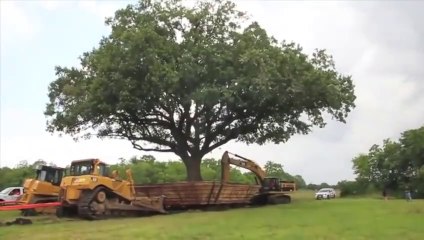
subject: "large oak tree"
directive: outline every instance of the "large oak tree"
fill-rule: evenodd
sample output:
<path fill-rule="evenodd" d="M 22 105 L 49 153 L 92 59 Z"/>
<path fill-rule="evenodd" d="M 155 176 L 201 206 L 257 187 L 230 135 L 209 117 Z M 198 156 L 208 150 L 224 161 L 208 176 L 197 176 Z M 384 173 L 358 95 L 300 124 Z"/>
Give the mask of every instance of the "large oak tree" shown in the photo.
<path fill-rule="evenodd" d="M 325 113 L 343 123 L 354 106 L 355 95 L 351 77 L 337 73 L 332 57 L 323 50 L 318 50 L 309 56 L 303 52 L 301 47 L 293 43 L 279 42 L 268 34 L 257 22 L 249 22 L 245 13 L 238 11 L 234 3 L 226 1 L 199 1 L 192 7 L 185 6 L 179 1 L 142 1 L 117 11 L 113 17 L 105 21 L 111 28 L 111 34 L 102 38 L 98 47 L 81 55 L 81 68 L 56 67 L 57 78 L 49 86 L 49 101 L 45 113 L 48 118 L 48 131 L 68 134 L 76 138 L 91 136 L 128 139 L 136 149 L 146 151 L 173 152 L 181 158 L 187 169 L 187 180 L 201 180 L 200 163 L 203 156 L 214 149 L 232 140 L 237 140 L 247 143 L 285 142 L 294 134 L 308 134 L 313 126 L 323 127 L 325 123 L 324 117 Z"/>

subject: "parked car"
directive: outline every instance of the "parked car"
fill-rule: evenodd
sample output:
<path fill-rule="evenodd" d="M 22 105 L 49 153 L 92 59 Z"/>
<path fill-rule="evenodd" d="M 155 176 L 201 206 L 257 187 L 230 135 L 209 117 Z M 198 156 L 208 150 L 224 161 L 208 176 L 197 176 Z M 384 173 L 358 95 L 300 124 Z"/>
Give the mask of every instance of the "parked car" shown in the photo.
<path fill-rule="evenodd" d="M 336 197 L 336 193 L 334 189 L 332 188 L 323 188 L 321 189 L 315 193 L 315 199 L 319 200 L 320 199 L 329 199 L 334 198 Z"/>
<path fill-rule="evenodd" d="M 22 196 L 24 192 L 24 188 L 22 187 L 10 187 L 3 189 L 0 193 L 0 202 L 7 201 L 16 201 Z"/>

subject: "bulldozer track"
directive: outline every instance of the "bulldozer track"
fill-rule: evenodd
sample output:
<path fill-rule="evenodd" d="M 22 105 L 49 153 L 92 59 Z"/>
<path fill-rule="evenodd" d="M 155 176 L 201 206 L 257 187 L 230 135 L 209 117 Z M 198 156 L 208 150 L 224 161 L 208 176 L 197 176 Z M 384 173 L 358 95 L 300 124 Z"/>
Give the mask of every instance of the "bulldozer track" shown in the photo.
<path fill-rule="evenodd" d="M 101 192 L 101 188 L 98 188 L 93 191 L 91 190 L 83 190 L 81 194 L 81 196 L 78 202 L 77 208 L 78 216 L 85 219 L 92 220 L 99 219 L 99 216 L 94 215 L 93 213 L 93 209 L 91 209 L 90 205 L 93 200 L 94 202 L 94 197 L 100 190 Z"/>
<path fill-rule="evenodd" d="M 115 218 L 131 217 L 143 215 L 151 215 L 152 213 L 143 208 L 139 208 L 130 204 L 127 200 L 120 197 L 108 189 L 104 187 L 99 187 L 93 190 L 83 190 L 79 201 L 77 207 L 78 217 L 89 220 L 102 220 L 106 219 Z M 103 211 L 100 214 L 92 205 L 93 203 L 96 204 L 96 195 L 101 191 L 105 191 L 107 197 L 105 202 Z M 121 202 L 118 204 L 113 206 L 113 208 L 108 208 L 109 204 L 107 202 L 111 200 L 115 200 Z"/>

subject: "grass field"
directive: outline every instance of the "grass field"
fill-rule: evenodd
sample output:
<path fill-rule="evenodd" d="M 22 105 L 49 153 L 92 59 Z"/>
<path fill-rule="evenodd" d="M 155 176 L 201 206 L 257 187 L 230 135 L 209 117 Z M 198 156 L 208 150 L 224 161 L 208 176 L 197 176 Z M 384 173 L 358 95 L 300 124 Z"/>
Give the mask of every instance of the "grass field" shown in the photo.
<path fill-rule="evenodd" d="M 378 199 L 340 199 L 316 201 L 312 199 L 313 193 L 302 192 L 293 196 L 294 200 L 291 205 L 270 206 L 258 208 L 236 209 L 217 212 L 190 212 L 165 216 L 97 221 L 61 220 L 51 217 L 36 217 L 33 225 L 0 227 L 0 239 L 24 239 L 41 240 L 54 239 L 58 240 L 73 239 L 150 239 L 154 240 L 167 239 L 179 239 L 183 240 L 196 239 L 217 239 L 221 240 L 230 239 L 295 239 L 332 239 L 336 240 L 351 239 L 415 239 L 424 239 L 424 201 L 417 200 L 410 202 L 402 200 L 393 200 L 385 201 Z M 0 221 L 10 220 L 17 216 L 17 212 L 0 212 Z"/>

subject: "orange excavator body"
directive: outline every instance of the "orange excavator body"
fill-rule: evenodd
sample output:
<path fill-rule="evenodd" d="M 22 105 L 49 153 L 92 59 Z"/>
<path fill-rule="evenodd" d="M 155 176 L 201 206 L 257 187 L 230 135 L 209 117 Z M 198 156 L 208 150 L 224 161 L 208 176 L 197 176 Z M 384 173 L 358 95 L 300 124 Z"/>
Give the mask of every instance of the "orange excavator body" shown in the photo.
<path fill-rule="evenodd" d="M 266 204 L 291 203 L 291 197 L 285 193 L 291 192 L 296 190 L 296 185 L 294 181 L 281 180 L 280 178 L 276 177 L 268 177 L 265 171 L 255 162 L 242 156 L 225 151 L 222 157 L 221 162 L 221 182 L 228 182 L 230 175 L 230 165 L 232 165 L 243 168 L 249 170 L 254 173 L 256 177 L 257 183 L 261 185 L 260 192 L 251 200 L 255 203 Z M 231 154 L 235 157 L 230 157 Z"/>

